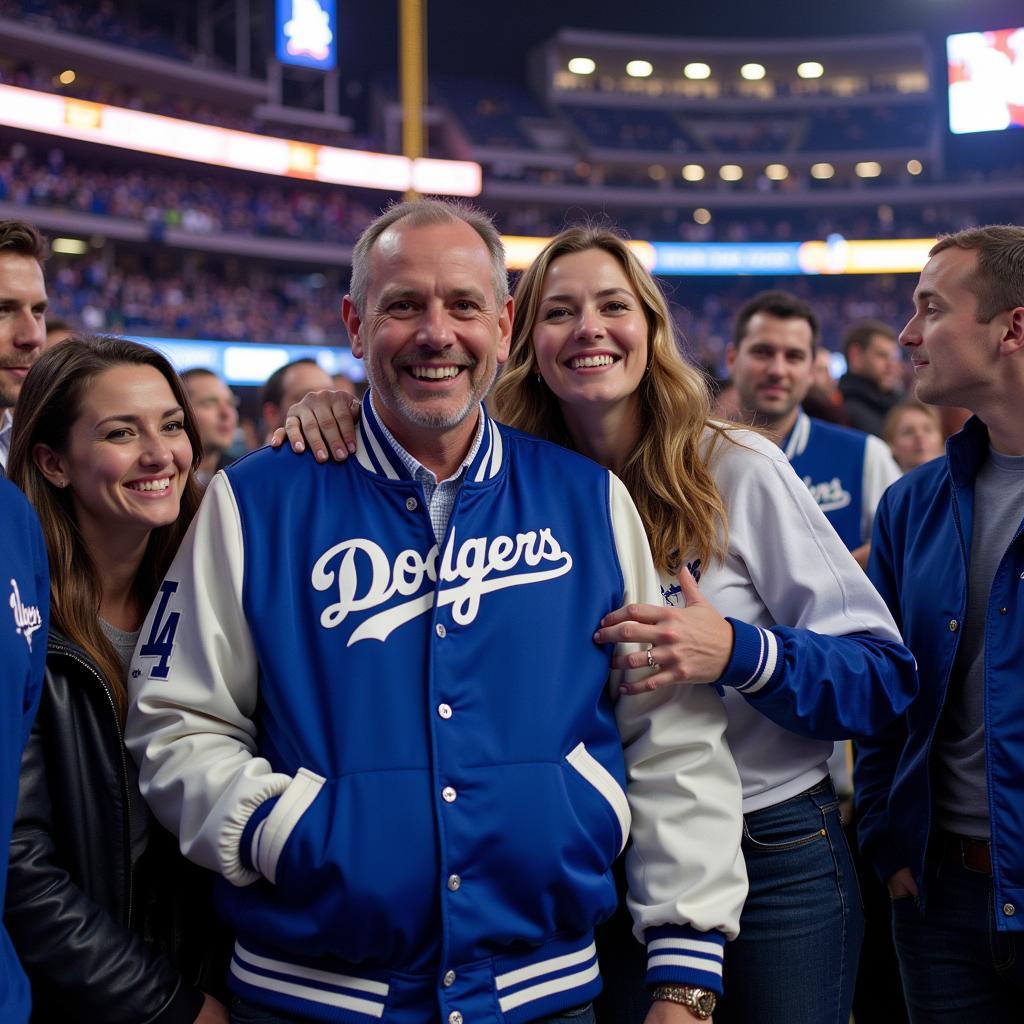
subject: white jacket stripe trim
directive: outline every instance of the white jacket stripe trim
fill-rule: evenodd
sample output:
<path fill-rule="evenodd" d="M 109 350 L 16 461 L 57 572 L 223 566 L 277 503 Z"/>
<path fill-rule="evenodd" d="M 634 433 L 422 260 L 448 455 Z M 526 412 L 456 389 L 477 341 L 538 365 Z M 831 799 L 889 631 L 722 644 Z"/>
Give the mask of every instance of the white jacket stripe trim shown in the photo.
<path fill-rule="evenodd" d="M 252 855 L 253 862 L 264 877 L 272 883 L 276 882 L 276 870 L 280 856 L 289 837 L 303 815 L 315 799 L 326 780 L 321 776 L 301 768 L 264 821 L 254 836 Z"/>
<path fill-rule="evenodd" d="M 742 688 L 745 693 L 755 693 L 764 686 L 772 676 L 775 670 L 778 658 L 778 641 L 772 632 L 758 628 L 762 636 L 763 652 L 762 664 L 763 668 L 751 684 Z"/>
<path fill-rule="evenodd" d="M 502 463 L 503 451 L 503 443 L 501 437 L 500 429 L 491 421 L 493 436 L 493 444 L 491 466 L 489 477 L 492 478 L 498 474 Z"/>
<path fill-rule="evenodd" d="M 765 641 L 763 631 L 758 630 L 760 644 L 757 665 L 753 673 L 740 685 L 736 687 L 737 690 L 744 691 L 758 678 L 763 668 L 765 657 Z"/>
<path fill-rule="evenodd" d="M 592 756 L 581 741 L 566 757 L 566 761 L 577 771 L 580 776 L 593 786 L 610 806 L 618 822 L 621 837 L 619 853 L 624 849 L 628 839 L 631 822 L 631 817 L 627 797 L 609 771 Z"/>
<path fill-rule="evenodd" d="M 722 946 L 716 943 L 707 941 L 682 938 L 663 938 L 650 941 L 647 945 L 648 954 L 665 949 L 698 953 L 703 953 L 722 961 L 724 951 Z"/>
<path fill-rule="evenodd" d="M 792 431 L 790 439 L 784 451 L 787 460 L 791 460 L 795 457 L 803 453 L 807 446 L 810 434 L 810 419 L 807 414 L 801 411 Z"/>
<path fill-rule="evenodd" d="M 504 1014 L 527 1003 L 561 992 L 586 985 L 598 977 L 599 969 L 596 962 L 583 971 L 569 975 L 524 989 L 510 995 L 499 998 L 499 1007 Z"/>
<path fill-rule="evenodd" d="M 367 428 L 365 435 L 370 447 L 383 469 L 386 477 L 390 479 L 399 479 L 399 475 L 383 449 L 380 443 L 371 430 Z"/>
<path fill-rule="evenodd" d="M 378 1003 L 360 998 L 263 976 L 247 970 L 239 965 L 236 960 L 231 962 L 231 973 L 239 980 L 256 987 L 265 989 L 302 999 L 344 1009 L 378 1019 L 383 1017 L 385 1003 Z"/>
<path fill-rule="evenodd" d="M 692 968 L 716 975 L 721 976 L 722 972 L 722 964 L 720 960 L 714 960 L 691 956 L 667 955 L 662 954 L 648 958 L 648 970 L 665 966 Z"/>
<path fill-rule="evenodd" d="M 496 432 L 493 427 L 492 423 L 488 420 L 485 424 L 485 428 L 487 444 L 479 463 L 477 470 L 473 478 L 474 482 L 482 482 L 486 477 L 487 468 L 490 460 L 494 437 Z"/>
<path fill-rule="evenodd" d="M 351 989 L 386 998 L 389 992 L 388 983 L 303 966 L 272 958 L 261 956 L 246 949 L 239 941 L 235 943 L 235 956 L 250 966 L 289 975 L 295 977 Z"/>
<path fill-rule="evenodd" d="M 596 956 L 596 945 L 592 943 L 585 948 L 576 952 L 549 959 L 499 975 L 495 975 L 495 986 L 498 991 L 546 974 L 554 973 L 560 970 L 580 964 Z"/>

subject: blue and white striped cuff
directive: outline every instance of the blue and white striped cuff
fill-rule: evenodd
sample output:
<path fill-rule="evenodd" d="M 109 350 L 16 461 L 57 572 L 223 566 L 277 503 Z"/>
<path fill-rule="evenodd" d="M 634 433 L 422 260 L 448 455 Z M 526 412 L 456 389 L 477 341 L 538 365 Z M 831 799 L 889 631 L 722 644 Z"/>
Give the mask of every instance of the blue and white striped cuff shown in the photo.
<path fill-rule="evenodd" d="M 732 687 L 747 695 L 756 693 L 775 681 L 781 675 L 783 666 L 783 654 L 778 637 L 769 630 L 727 617 L 727 621 L 732 625 L 734 633 L 734 643 L 731 657 L 718 683 Z"/>
<path fill-rule="evenodd" d="M 725 938 L 720 932 L 701 932 L 685 926 L 661 926 L 646 930 L 647 954 L 647 971 L 646 982 L 648 986 L 660 984 L 690 984 L 722 994 L 722 968 Z"/>

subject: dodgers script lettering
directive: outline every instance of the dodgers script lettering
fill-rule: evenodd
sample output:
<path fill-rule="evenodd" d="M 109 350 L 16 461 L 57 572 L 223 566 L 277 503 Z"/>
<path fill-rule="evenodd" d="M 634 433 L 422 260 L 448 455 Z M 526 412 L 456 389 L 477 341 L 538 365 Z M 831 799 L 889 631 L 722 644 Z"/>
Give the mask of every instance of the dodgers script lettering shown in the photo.
<path fill-rule="evenodd" d="M 462 625 L 475 621 L 482 595 L 509 587 L 541 583 L 569 573 L 574 563 L 569 552 L 563 550 L 548 528 L 510 536 L 500 535 L 490 538 L 471 538 L 458 545 L 453 528 L 438 565 L 439 549 L 436 543 L 424 556 L 412 549 L 401 550 L 392 563 L 379 545 L 365 538 L 354 538 L 335 545 L 322 554 L 313 567 L 311 581 L 319 592 L 336 585 L 339 598 L 324 609 L 319 620 L 325 629 L 337 628 L 351 613 L 369 610 L 384 605 L 397 595 L 412 598 L 367 618 L 351 633 L 347 647 L 365 639 L 385 640 L 394 629 L 432 608 L 435 588 L 419 594 L 426 582 L 443 584 L 436 598 L 439 606 L 452 605 L 453 620 Z M 534 572 L 515 571 L 523 565 L 531 569 L 546 566 Z"/>

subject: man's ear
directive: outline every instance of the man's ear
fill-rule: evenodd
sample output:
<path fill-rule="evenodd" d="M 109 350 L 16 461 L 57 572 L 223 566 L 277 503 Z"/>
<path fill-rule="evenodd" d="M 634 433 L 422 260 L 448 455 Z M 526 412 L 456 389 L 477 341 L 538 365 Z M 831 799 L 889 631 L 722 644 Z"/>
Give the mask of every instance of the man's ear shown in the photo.
<path fill-rule="evenodd" d="M 731 342 L 727 344 L 725 352 L 726 364 L 726 369 L 731 379 L 732 376 L 737 352 L 735 344 Z"/>
<path fill-rule="evenodd" d="M 347 293 L 342 299 L 342 318 L 349 335 L 351 352 L 358 358 L 364 358 L 364 347 L 360 333 L 361 319 L 350 297 Z"/>
<path fill-rule="evenodd" d="M 39 442 L 32 448 L 32 459 L 39 470 L 50 483 L 59 488 L 66 487 L 69 482 L 68 466 L 65 459 L 46 444 Z"/>
<path fill-rule="evenodd" d="M 1000 341 L 1000 355 L 1013 355 L 1024 350 L 1024 306 L 1018 306 L 1011 310 L 1005 331 Z"/>
<path fill-rule="evenodd" d="M 499 338 L 497 353 L 497 364 L 502 364 L 507 361 L 510 351 L 512 327 L 514 320 L 514 298 L 510 295 L 507 296 L 498 316 Z"/>

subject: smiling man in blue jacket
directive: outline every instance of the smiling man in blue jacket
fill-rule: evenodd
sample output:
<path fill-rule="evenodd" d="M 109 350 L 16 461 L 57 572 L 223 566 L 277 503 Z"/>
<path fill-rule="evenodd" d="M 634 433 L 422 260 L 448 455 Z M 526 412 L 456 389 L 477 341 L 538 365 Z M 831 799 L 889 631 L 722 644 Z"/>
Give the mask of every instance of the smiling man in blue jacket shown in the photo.
<path fill-rule="evenodd" d="M 922 690 L 896 726 L 861 745 L 857 776 L 861 843 L 888 887 L 893 903 L 894 929 L 908 1003 L 913 1023 L 972 1018 L 984 1022 L 1019 1021 L 1024 985 L 1024 497 L 1024 226 L 993 226 L 966 230 L 943 238 L 933 247 L 914 294 L 915 312 L 899 338 L 914 366 L 918 398 L 928 403 L 968 407 L 975 415 L 948 443 L 946 456 L 919 467 L 885 492 L 875 522 L 869 574 L 885 599 L 919 665 Z"/>
<path fill-rule="evenodd" d="M 363 403 L 355 458 L 328 466 L 264 448 L 216 475 L 142 631 L 134 663 L 127 743 L 141 763 L 141 789 L 160 820 L 179 835 L 185 854 L 222 874 L 219 905 L 238 937 L 230 972 L 235 1020 L 405 1024 L 588 1024 L 600 982 L 592 930 L 617 904 L 610 866 L 626 845 L 636 932 L 647 941 L 649 982 L 663 992 L 650 1011 L 649 1024 L 705 1020 L 721 983 L 723 945 L 736 932 L 745 890 L 738 776 L 724 741 L 725 709 L 712 687 L 678 687 L 619 698 L 611 668 L 613 647 L 591 639 L 602 616 L 630 601 L 660 603 L 661 591 L 641 521 L 621 481 L 587 459 L 491 421 L 481 402 L 508 352 L 512 315 L 500 238 L 486 217 L 464 207 L 426 201 L 392 208 L 368 228 L 354 250 L 351 291 L 342 308 L 356 356 L 365 358 L 371 387 Z"/>

